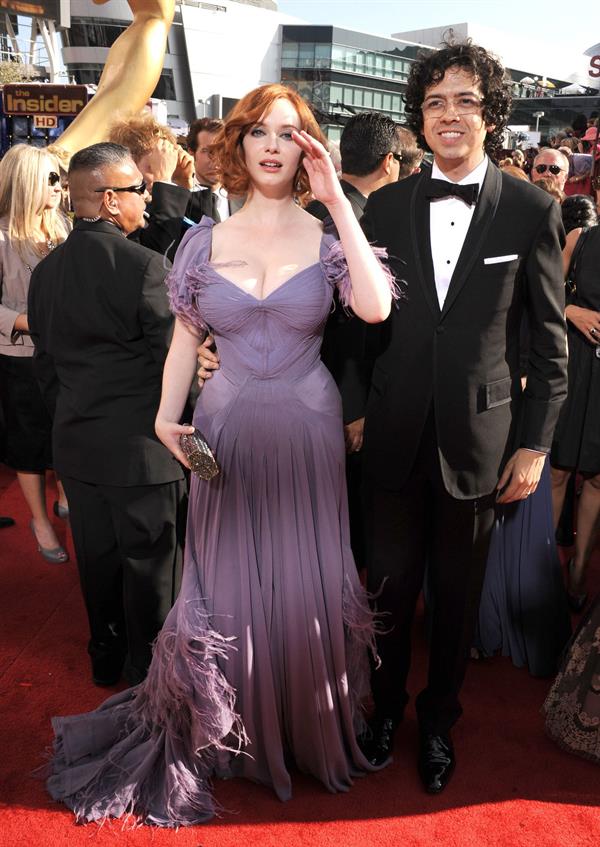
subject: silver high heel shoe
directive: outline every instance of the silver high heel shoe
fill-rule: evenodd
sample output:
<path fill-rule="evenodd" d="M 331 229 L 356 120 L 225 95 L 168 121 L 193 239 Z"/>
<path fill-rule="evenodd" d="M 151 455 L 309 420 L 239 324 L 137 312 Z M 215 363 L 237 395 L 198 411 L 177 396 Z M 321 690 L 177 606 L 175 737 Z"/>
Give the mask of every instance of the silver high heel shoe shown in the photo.
<path fill-rule="evenodd" d="M 29 526 L 38 546 L 38 551 L 46 561 L 52 564 L 62 564 L 69 561 L 69 553 L 61 546 L 54 548 L 43 548 L 39 543 L 33 524 L 33 520 L 31 520 Z"/>

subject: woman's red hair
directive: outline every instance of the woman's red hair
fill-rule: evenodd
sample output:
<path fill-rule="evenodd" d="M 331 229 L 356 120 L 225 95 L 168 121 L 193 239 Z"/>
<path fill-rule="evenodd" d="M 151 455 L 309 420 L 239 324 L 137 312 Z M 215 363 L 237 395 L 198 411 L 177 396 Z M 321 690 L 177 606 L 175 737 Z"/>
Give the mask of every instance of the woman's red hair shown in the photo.
<path fill-rule="evenodd" d="M 327 146 L 327 142 L 307 102 L 294 90 L 278 83 L 263 85 L 251 91 L 238 102 L 229 114 L 222 128 L 218 133 L 212 146 L 217 163 L 222 184 L 229 194 L 240 196 L 248 194 L 250 187 L 250 178 L 246 167 L 242 142 L 244 136 L 270 109 L 276 100 L 282 98 L 288 100 L 294 107 L 300 119 L 300 128 Z M 309 180 L 300 160 L 300 164 L 294 180 L 293 191 L 294 197 L 302 204 L 311 197 Z"/>

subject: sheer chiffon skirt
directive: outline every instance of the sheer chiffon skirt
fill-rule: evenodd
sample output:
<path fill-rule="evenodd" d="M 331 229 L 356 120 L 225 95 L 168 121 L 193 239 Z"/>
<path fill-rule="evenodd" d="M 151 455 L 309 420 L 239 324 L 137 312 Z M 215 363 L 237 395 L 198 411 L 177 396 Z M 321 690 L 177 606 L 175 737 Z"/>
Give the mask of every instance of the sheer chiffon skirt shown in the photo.
<path fill-rule="evenodd" d="M 373 643 L 373 620 L 350 550 L 344 479 L 344 445 L 339 419 L 339 398 L 318 366 L 304 384 L 250 378 L 234 387 L 225 372 L 215 377 L 234 398 L 216 411 L 199 402 L 194 420 L 216 451 L 223 472 L 209 483 L 193 478 L 190 498 L 184 576 L 180 595 L 157 641 L 148 678 L 139 686 L 116 695 L 91 714 L 54 718 L 55 755 L 48 787 L 52 797 L 67 804 L 83 822 L 130 815 L 138 821 L 164 826 L 188 825 L 208 820 L 216 810 L 210 787 L 211 776 L 242 776 L 272 787 L 282 801 L 291 797 L 290 763 L 321 781 L 329 791 L 346 791 L 356 776 L 371 768 L 357 747 L 356 736 L 362 727 L 361 703 L 369 689 L 368 649 Z M 306 402 L 320 390 L 318 409 Z"/>

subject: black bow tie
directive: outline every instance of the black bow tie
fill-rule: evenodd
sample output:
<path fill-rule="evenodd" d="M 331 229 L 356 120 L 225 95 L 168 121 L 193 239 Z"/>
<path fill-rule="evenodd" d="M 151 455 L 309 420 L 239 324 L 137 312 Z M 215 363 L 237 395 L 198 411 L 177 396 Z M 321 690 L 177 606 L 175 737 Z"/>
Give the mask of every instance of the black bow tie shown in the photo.
<path fill-rule="evenodd" d="M 469 205 L 474 205 L 477 201 L 480 186 L 476 183 L 462 185 L 443 180 L 431 178 L 429 181 L 426 191 L 426 195 L 428 199 L 440 199 L 450 197 L 456 197 L 461 199 Z"/>

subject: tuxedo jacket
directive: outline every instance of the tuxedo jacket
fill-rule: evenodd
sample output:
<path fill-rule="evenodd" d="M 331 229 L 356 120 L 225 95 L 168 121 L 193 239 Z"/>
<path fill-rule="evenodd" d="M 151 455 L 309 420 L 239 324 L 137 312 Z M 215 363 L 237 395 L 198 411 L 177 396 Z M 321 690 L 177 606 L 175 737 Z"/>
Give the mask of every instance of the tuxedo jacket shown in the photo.
<path fill-rule="evenodd" d="M 350 202 L 355 217 L 359 220 L 361 219 L 366 205 L 367 199 L 355 186 L 343 179 L 340 179 L 340 185 L 344 194 Z M 323 221 L 330 216 L 328 209 L 324 204 L 317 200 L 313 200 L 306 206 L 306 210 L 315 217 Z"/>
<path fill-rule="evenodd" d="M 53 380 L 58 380 L 53 432 L 54 466 L 59 473 L 89 483 L 123 486 L 159 484 L 183 478 L 181 467 L 154 434 L 154 421 L 160 400 L 162 371 L 173 329 L 164 279 L 167 272 L 162 256 L 125 238 L 118 228 L 105 221 L 94 223 L 78 221 L 69 237 L 33 270 L 29 292 L 28 316 L 35 347 L 35 368 L 45 396 L 52 392 Z"/>
<path fill-rule="evenodd" d="M 341 394 L 344 425 L 364 417 L 369 388 L 370 369 L 366 356 L 366 324 L 356 316 L 348 315 L 335 294 L 335 307 L 326 323 L 321 351 L 321 359 L 331 373 Z M 367 200 L 352 184 L 342 179 L 340 185 L 345 195 L 349 200 L 356 219 L 361 220 Z M 323 221 L 327 219 L 332 223 L 327 207 L 319 201 L 313 201 L 305 208 L 309 213 Z"/>
<path fill-rule="evenodd" d="M 368 343 L 374 363 L 366 415 L 364 445 L 366 470 L 376 483 L 392 490 L 402 486 L 410 473 L 426 419 L 433 410 L 441 469 L 447 491 L 459 500 L 489 495 L 494 489 L 505 461 L 519 446 L 549 452 L 560 407 L 566 395 L 566 335 L 561 250 L 565 240 L 559 206 L 549 195 L 528 183 L 504 174 L 490 162 L 473 216 L 442 310 L 438 304 L 430 246 L 429 203 L 426 195 L 430 174 L 418 175 L 380 189 L 369 197 L 362 222 L 367 238 L 404 263 L 401 267 L 405 295 L 386 322 L 373 329 Z M 523 318 L 528 322 L 529 340 L 526 389 L 520 390 L 520 337 Z"/>

